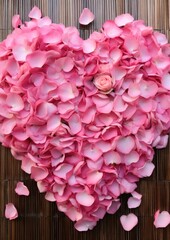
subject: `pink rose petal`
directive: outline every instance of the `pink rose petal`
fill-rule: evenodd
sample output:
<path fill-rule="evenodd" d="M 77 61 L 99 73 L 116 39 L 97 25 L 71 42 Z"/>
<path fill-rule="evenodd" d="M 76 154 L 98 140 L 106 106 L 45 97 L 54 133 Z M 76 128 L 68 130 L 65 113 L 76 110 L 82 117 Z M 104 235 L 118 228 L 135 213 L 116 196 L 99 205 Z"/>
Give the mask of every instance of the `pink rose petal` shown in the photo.
<path fill-rule="evenodd" d="M 84 40 L 83 43 L 83 52 L 86 53 L 91 53 L 95 50 L 96 46 L 96 42 L 92 39 L 86 39 L 88 40 Z"/>
<path fill-rule="evenodd" d="M 41 12 L 39 8 L 35 6 L 34 6 L 30 12 L 28 16 L 30 17 L 28 18 L 39 19 L 41 18 Z"/>
<path fill-rule="evenodd" d="M 92 205 L 93 204 L 95 200 L 94 197 L 86 192 L 81 192 L 76 194 L 76 199 L 77 201 L 80 205 L 87 206 L 87 207 Z"/>
<path fill-rule="evenodd" d="M 115 20 L 116 25 L 120 27 L 125 26 L 125 25 L 134 21 L 134 19 L 130 14 L 126 13 L 127 14 L 123 14 L 116 17 Z"/>
<path fill-rule="evenodd" d="M 131 213 L 127 215 L 123 215 L 120 217 L 120 221 L 124 230 L 127 231 L 131 231 L 138 223 L 138 218 L 132 213 Z"/>
<path fill-rule="evenodd" d="M 45 64 L 45 63 L 47 59 L 46 54 L 46 53 L 38 50 L 28 55 L 27 56 L 27 61 L 29 64 L 31 68 L 37 68 L 35 67 L 40 68 Z"/>
<path fill-rule="evenodd" d="M 131 136 L 126 136 L 128 137 L 122 137 L 118 140 L 117 145 L 117 150 L 122 153 L 125 154 L 129 154 L 131 152 L 135 145 L 135 141 L 134 140 Z"/>
<path fill-rule="evenodd" d="M 23 182 L 18 182 L 16 188 L 15 187 L 15 192 L 19 195 L 28 196 L 29 195 L 29 191 L 27 187 L 25 186 Z"/>
<path fill-rule="evenodd" d="M 8 203 L 7 205 L 6 203 L 5 213 L 5 217 L 10 220 L 16 219 L 18 217 L 18 213 L 17 210 L 13 204 L 14 203 Z"/>
<path fill-rule="evenodd" d="M 15 93 L 9 93 L 7 97 L 6 102 L 9 108 L 13 111 L 17 112 L 23 110 L 24 106 L 24 103 L 20 95 Z"/>
<path fill-rule="evenodd" d="M 87 25 L 93 21 L 95 17 L 94 18 L 94 14 L 87 8 L 84 8 L 81 14 L 79 19 L 79 23 L 83 25 Z"/>
<path fill-rule="evenodd" d="M 165 211 L 162 211 L 161 214 L 159 209 L 155 214 L 154 217 L 154 224 L 156 228 L 163 228 L 167 227 L 170 223 L 170 216 L 169 212 Z"/>
<path fill-rule="evenodd" d="M 21 20 L 19 15 L 14 15 L 12 19 L 12 24 L 13 28 L 16 28 L 22 24 Z"/>
<path fill-rule="evenodd" d="M 134 208 L 135 208 L 139 207 L 141 203 L 141 199 L 133 198 L 135 197 L 130 197 L 128 200 L 127 205 L 128 203 L 128 208 L 131 208 L 129 209 Z"/>
<path fill-rule="evenodd" d="M 45 168 L 44 167 L 32 166 L 31 169 L 31 178 L 35 180 L 36 181 L 42 180 L 48 176 L 48 170 Z"/>
<path fill-rule="evenodd" d="M 107 37 L 112 38 L 114 38 L 120 36 L 120 35 L 122 32 L 122 30 L 116 25 L 114 21 L 110 20 L 109 20 L 105 22 L 103 26 L 104 32 L 105 33 Z"/>

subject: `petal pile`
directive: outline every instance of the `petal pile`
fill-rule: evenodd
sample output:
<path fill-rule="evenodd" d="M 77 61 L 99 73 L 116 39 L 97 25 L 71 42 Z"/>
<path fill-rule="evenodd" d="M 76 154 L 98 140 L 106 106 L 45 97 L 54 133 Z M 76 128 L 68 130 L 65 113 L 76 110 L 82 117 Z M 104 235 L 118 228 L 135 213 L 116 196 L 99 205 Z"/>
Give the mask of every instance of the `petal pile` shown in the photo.
<path fill-rule="evenodd" d="M 55 24 L 47 17 L 42 17 L 41 11 L 35 6 L 29 14 L 30 21 L 22 23 L 18 14 L 14 17 L 12 22 L 14 29 L 0 45 L 0 66 L 2 66 L 0 76 L 0 140 L 4 146 L 9 147 L 14 157 L 21 160 L 21 168 L 36 181 L 39 191 L 46 193 L 45 198 L 50 201 L 56 201 L 59 210 L 65 213 L 75 224 L 75 228 L 80 231 L 85 231 L 94 227 L 99 219 L 103 218 L 106 213 L 114 214 L 120 206 L 119 196 L 124 193 L 131 193 L 132 197 L 128 201 L 129 208 L 140 206 L 141 196 L 134 191 L 140 178 L 151 176 L 154 169 L 153 159 L 154 153 L 154 148 L 164 148 L 167 144 L 170 127 L 170 47 L 165 36 L 144 25 L 142 21 L 136 21 L 128 14 L 124 14 L 104 23 L 100 32 L 93 32 L 88 39 L 84 40 L 80 37 L 78 29 L 74 27 L 66 27 L 62 24 Z M 121 218 L 121 223 L 127 232 L 137 224 L 137 219 L 133 214 Z M 89 11 L 85 10 L 80 17 L 80 23 L 87 24 L 95 18 Z M 29 194 L 25 187 L 20 183 L 15 190 L 19 193 Z M 16 214 L 7 217 L 12 219 Z"/>

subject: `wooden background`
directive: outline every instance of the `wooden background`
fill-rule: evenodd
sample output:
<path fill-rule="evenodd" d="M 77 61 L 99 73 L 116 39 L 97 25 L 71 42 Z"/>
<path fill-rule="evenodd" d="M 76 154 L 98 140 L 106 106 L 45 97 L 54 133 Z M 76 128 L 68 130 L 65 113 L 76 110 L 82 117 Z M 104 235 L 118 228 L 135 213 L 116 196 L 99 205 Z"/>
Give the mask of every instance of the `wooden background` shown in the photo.
<path fill-rule="evenodd" d="M 142 204 L 139 208 L 133 211 L 139 218 L 139 224 L 129 233 L 124 231 L 120 225 L 119 218 L 122 214 L 127 214 L 129 211 L 126 204 L 127 196 L 122 197 L 122 205 L 120 210 L 114 215 L 108 215 L 101 221 L 100 221 L 95 229 L 91 231 L 80 233 L 75 230 L 72 223 L 64 214 L 57 211 L 55 203 L 50 203 L 45 200 L 43 194 L 39 194 L 35 183 L 29 179 L 29 176 L 20 170 L 20 162 L 15 160 L 11 155 L 9 150 L 2 147 L 0 149 L 1 153 L 0 166 L 0 240 L 68 240 L 164 240 L 170 240 L 170 226 L 165 229 L 156 229 L 153 225 L 153 218 L 154 212 L 158 209 L 170 211 L 170 143 L 167 148 L 156 152 L 154 160 L 156 167 L 152 177 L 142 180 L 139 185 L 138 190 L 143 195 Z M 42 9 L 43 15 L 47 15 L 52 18 L 53 22 L 59 23 L 60 22 L 68 26 L 73 24 L 79 28 L 78 19 L 81 12 L 84 7 L 88 7 L 94 12 L 96 17 L 94 22 L 90 26 L 80 29 L 81 36 L 84 38 L 88 37 L 89 32 L 101 28 L 103 22 L 108 19 L 112 19 L 117 15 L 127 12 L 131 13 L 136 19 L 144 19 L 145 23 L 166 34 L 170 41 L 170 0 L 0 0 L 0 40 L 4 39 L 11 30 L 11 17 L 18 12 L 21 16 L 22 20 L 28 20 L 28 14 L 31 8 L 36 5 Z M 4 218 L 4 207 L 7 202 L 13 202 L 19 210 L 19 218 L 13 221 L 9 221 Z M 24 181 L 29 188 L 31 193 L 29 197 L 20 197 L 15 194 L 14 189 L 17 181 Z"/>

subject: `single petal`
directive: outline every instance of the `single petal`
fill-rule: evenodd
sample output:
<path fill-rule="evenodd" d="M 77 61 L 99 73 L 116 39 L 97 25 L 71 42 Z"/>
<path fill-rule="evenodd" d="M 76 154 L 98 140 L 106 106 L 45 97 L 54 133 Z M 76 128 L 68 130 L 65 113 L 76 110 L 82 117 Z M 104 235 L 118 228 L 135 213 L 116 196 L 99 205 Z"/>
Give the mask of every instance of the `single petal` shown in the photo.
<path fill-rule="evenodd" d="M 98 183 L 101 179 L 103 175 L 103 173 L 98 171 L 94 171 L 92 172 L 87 175 L 87 180 L 86 181 L 88 185 L 92 185 L 90 184 L 94 185 Z"/>
<path fill-rule="evenodd" d="M 114 21 L 110 20 L 106 21 L 103 25 L 104 33 L 105 33 L 107 37 L 112 38 L 119 37 L 122 32 L 122 30 L 116 25 Z"/>
<path fill-rule="evenodd" d="M 86 39 L 88 40 L 84 40 L 83 43 L 83 52 L 86 53 L 92 53 L 96 48 L 96 41 L 92 39 Z"/>
<path fill-rule="evenodd" d="M 169 212 L 165 211 L 162 211 L 161 214 L 159 210 L 155 213 L 154 218 L 154 224 L 156 228 L 163 228 L 167 227 L 170 223 L 170 216 Z"/>
<path fill-rule="evenodd" d="M 40 9 L 38 7 L 34 6 L 30 12 L 28 16 L 30 17 L 28 18 L 36 19 L 40 19 L 42 14 L 41 13 Z"/>
<path fill-rule="evenodd" d="M 22 195 L 27 196 L 29 195 L 29 191 L 27 187 L 25 186 L 23 182 L 18 182 L 16 188 L 15 187 L 15 191 L 18 195 Z"/>
<path fill-rule="evenodd" d="M 126 137 L 120 137 L 118 141 L 117 140 L 117 144 L 116 147 L 118 151 L 124 154 L 128 154 L 132 151 L 135 146 L 135 142 L 133 138 L 134 137 L 128 136 Z"/>
<path fill-rule="evenodd" d="M 134 19 L 130 14 L 126 13 L 127 14 L 122 14 L 116 17 L 115 20 L 116 25 L 120 27 L 125 26 L 125 25 L 134 21 Z"/>
<path fill-rule="evenodd" d="M 129 231 L 133 229 L 137 224 L 138 223 L 138 219 L 137 216 L 132 213 L 129 214 L 126 216 L 127 215 L 123 215 L 120 217 L 120 221 L 122 225 L 122 227 L 123 227 L 125 231 Z"/>
<path fill-rule="evenodd" d="M 19 15 L 14 15 L 12 19 L 12 24 L 13 28 L 16 28 L 22 24 L 21 20 Z"/>
<path fill-rule="evenodd" d="M 48 175 L 49 172 L 48 172 L 47 168 L 43 167 L 33 166 L 31 168 L 31 178 L 35 180 L 35 181 L 39 181 L 45 179 Z"/>
<path fill-rule="evenodd" d="M 70 118 L 68 119 L 68 123 L 71 131 L 71 135 L 72 133 L 73 135 L 78 133 L 78 131 L 79 133 L 82 127 L 80 116 L 77 114 L 72 114 Z"/>
<path fill-rule="evenodd" d="M 29 64 L 31 68 L 41 68 L 45 63 L 47 59 L 46 53 L 39 50 L 36 51 L 28 55 L 27 56 L 27 61 Z"/>
<path fill-rule="evenodd" d="M 166 73 L 162 78 L 162 85 L 165 89 L 170 90 L 170 73 Z"/>
<path fill-rule="evenodd" d="M 141 199 L 133 198 L 135 197 L 131 197 L 129 198 L 127 203 L 128 207 L 128 208 L 132 209 L 130 208 L 135 208 L 139 207 L 141 203 Z"/>
<path fill-rule="evenodd" d="M 5 213 L 5 217 L 9 219 L 10 220 L 12 220 L 18 217 L 18 213 L 17 210 L 13 204 L 14 203 L 8 203 L 7 205 L 6 203 Z"/>
<path fill-rule="evenodd" d="M 86 192 L 80 192 L 76 194 L 76 199 L 79 204 L 85 206 L 89 207 L 90 206 L 94 203 L 95 200 L 94 197 Z"/>
<path fill-rule="evenodd" d="M 87 8 L 84 8 L 81 14 L 79 19 L 79 23 L 83 25 L 87 25 L 93 21 L 95 17 L 94 18 L 94 14 Z"/>
<path fill-rule="evenodd" d="M 9 93 L 7 96 L 6 103 L 11 110 L 15 112 L 17 112 L 23 110 L 24 106 L 24 104 L 23 99 L 20 97 L 21 96 L 15 93 Z"/>

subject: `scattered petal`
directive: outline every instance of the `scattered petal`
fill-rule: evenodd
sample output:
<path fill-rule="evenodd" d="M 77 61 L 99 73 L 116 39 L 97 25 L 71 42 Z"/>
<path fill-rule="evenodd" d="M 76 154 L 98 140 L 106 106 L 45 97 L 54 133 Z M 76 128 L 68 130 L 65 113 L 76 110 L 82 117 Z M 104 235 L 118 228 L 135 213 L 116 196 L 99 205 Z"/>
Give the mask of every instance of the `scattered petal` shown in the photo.
<path fill-rule="evenodd" d="M 17 210 L 13 204 L 14 203 L 8 203 L 7 205 L 6 203 L 5 213 L 5 217 L 10 220 L 16 219 L 18 217 L 18 213 Z"/>
<path fill-rule="evenodd" d="M 29 196 L 29 191 L 27 187 L 25 186 L 23 182 L 18 182 L 16 187 L 15 190 L 15 191 L 18 195 Z"/>
<path fill-rule="evenodd" d="M 94 14 L 87 8 L 84 8 L 81 14 L 79 19 L 79 23 L 83 25 L 87 25 L 93 21 L 95 17 L 94 18 Z"/>
<path fill-rule="evenodd" d="M 132 213 L 131 213 L 127 215 L 123 215 L 120 217 L 120 221 L 124 230 L 127 231 L 131 231 L 138 223 L 138 218 Z"/>

